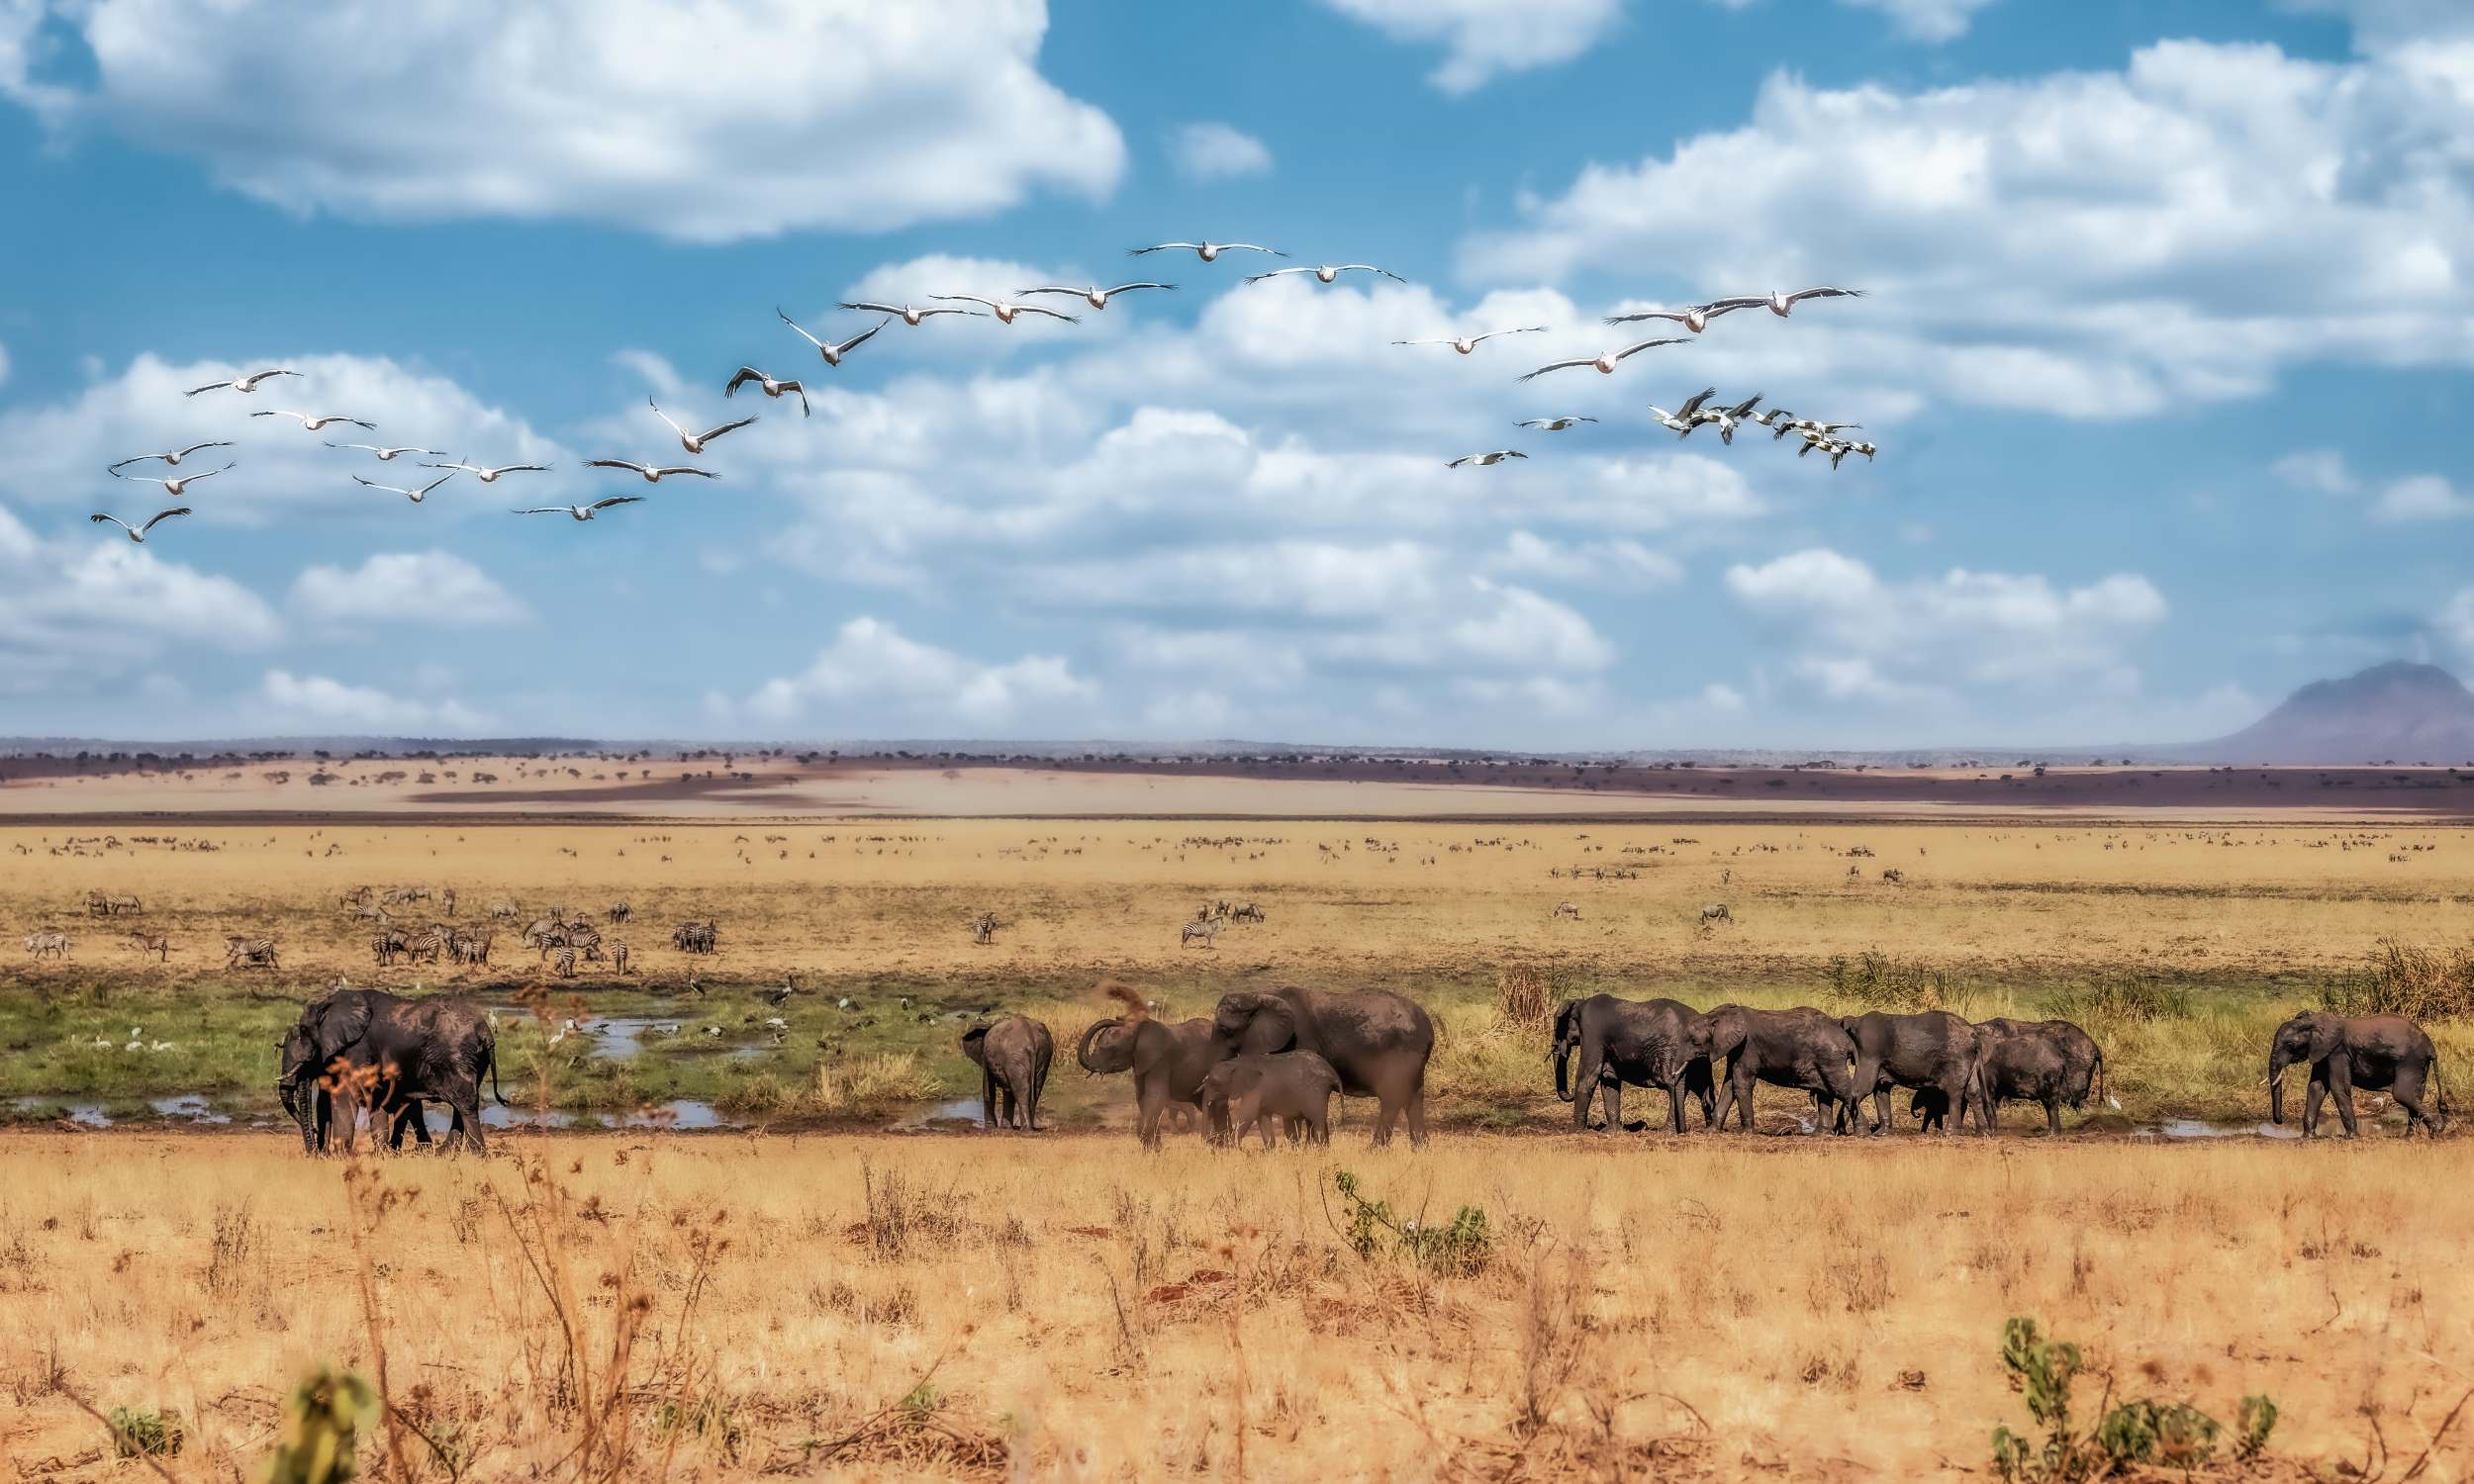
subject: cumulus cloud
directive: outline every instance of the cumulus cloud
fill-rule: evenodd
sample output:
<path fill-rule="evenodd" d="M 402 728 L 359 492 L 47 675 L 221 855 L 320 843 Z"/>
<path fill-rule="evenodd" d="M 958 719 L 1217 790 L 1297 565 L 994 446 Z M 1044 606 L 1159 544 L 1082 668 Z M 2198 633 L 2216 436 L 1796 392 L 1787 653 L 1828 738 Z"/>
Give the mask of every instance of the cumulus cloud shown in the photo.
<path fill-rule="evenodd" d="M 1442 46 L 1447 53 L 1428 81 L 1446 93 L 1463 94 L 1476 89 L 1500 73 L 1521 71 L 1570 60 L 1582 52 L 1613 28 L 1621 16 L 1621 0 L 1324 0 L 1335 9 L 1400 42 Z"/>
<path fill-rule="evenodd" d="M 1073 704 L 1094 698 L 1096 690 L 1060 657 L 1032 654 L 1002 664 L 987 664 L 905 636 L 894 625 L 868 615 L 845 621 L 834 639 L 803 673 L 766 682 L 746 702 L 748 712 L 767 722 L 788 723 L 809 716 L 819 701 L 833 705 L 827 724 L 839 735 L 865 734 L 903 725 L 960 724 L 982 726 L 1060 720 L 1073 714 Z"/>
<path fill-rule="evenodd" d="M 2270 45 L 2166 41 L 2139 49 L 2122 71 L 2069 72 L 1912 91 L 1876 84 L 1828 89 L 1781 71 L 1763 84 L 1749 122 L 1629 163 L 1590 163 L 1561 192 L 1523 201 L 1519 226 L 1465 241 L 1463 268 L 1479 281 L 1534 280 L 1669 263 L 1677 296 L 1833 282 L 1871 290 L 1869 301 L 1803 306 L 1790 328 L 1757 313 L 1725 321 L 1692 353 L 1726 380 L 1719 356 L 1738 345 L 1804 372 L 1856 365 L 1939 399 L 2096 417 L 2158 417 L 2195 403 L 2257 395 L 2290 363 L 2333 359 L 2390 365 L 2474 364 L 2474 281 L 2455 267 L 2474 256 L 2474 116 L 2444 48 L 2397 48 L 2334 63 L 2290 56 Z M 1830 232 L 1810 231 L 1816 204 L 1826 204 Z"/>
<path fill-rule="evenodd" d="M 56 541 L 41 537 L 6 507 L 0 507 L 0 689 L 25 691 L 84 687 L 130 674 L 181 646 L 245 652 L 274 643 L 283 633 L 277 615 L 247 588 L 222 577 L 205 574 L 123 541 Z"/>
<path fill-rule="evenodd" d="M 705 242 L 811 228 L 873 232 L 999 211 L 1046 189 L 1098 198 L 1120 178 L 1125 146 L 1106 114 L 1060 91 L 1037 67 L 1048 16 L 1042 0 L 721 0 L 686 9 L 657 0 L 551 0 L 523 6 L 457 0 L 404 7 L 371 0 L 304 9 L 275 0 L 236 0 L 206 8 L 160 0 L 14 0 L 0 11 L 0 92 L 31 108 L 55 132 L 106 128 L 146 146 L 198 157 L 223 185 L 290 210 L 380 220 L 572 217 Z M 48 67 L 30 46 L 47 10 L 87 54 Z"/>
<path fill-rule="evenodd" d="M 296 675 L 282 668 L 267 671 L 251 700 L 276 712 L 283 723 L 322 728 L 343 728 L 374 733 L 407 733 L 427 730 L 462 736 L 488 727 L 489 719 L 452 699 L 431 699 L 373 687 L 352 685 L 318 675 Z"/>
<path fill-rule="evenodd" d="M 1485 561 L 1490 570 L 1569 583 L 1610 586 L 1638 590 L 1669 585 L 1683 576 L 1680 562 L 1630 539 L 1560 541 L 1518 528 Z"/>
<path fill-rule="evenodd" d="M 2357 491 L 2361 485 L 2341 451 L 2333 448 L 2317 448 L 2296 451 L 2280 457 L 2271 467 L 2272 475 L 2293 488 L 2328 495 L 2347 495 Z"/>
<path fill-rule="evenodd" d="M 1993 4 L 1995 0 L 1840 0 L 1841 4 L 1878 12 L 1886 15 L 1900 33 L 1914 40 L 1935 44 L 1948 43 L 1965 34 L 1977 12 Z"/>
<path fill-rule="evenodd" d="M 1758 565 L 1740 564 L 1728 569 L 1726 590 L 1754 618 L 1789 645 L 1794 671 L 1826 698 L 1870 701 L 1954 699 L 1970 687 L 2051 696 L 2094 687 L 2119 693 L 2137 688 L 2138 673 L 2125 654 L 2128 641 L 2161 623 L 2168 613 L 2164 599 L 2143 577 L 2119 573 L 2078 588 L 2058 589 L 2045 577 L 1952 569 L 1938 578 L 1885 582 L 1868 564 L 1827 548 L 1809 548 Z"/>
<path fill-rule="evenodd" d="M 523 621 L 531 615 L 526 605 L 467 559 L 434 548 L 426 552 L 372 554 L 354 569 L 322 564 L 305 569 L 292 588 L 292 603 L 309 616 L 324 621 L 425 624 L 445 627 L 495 625 Z"/>
<path fill-rule="evenodd" d="M 1206 182 L 1271 173 L 1274 162 L 1270 149 L 1258 139 L 1221 122 L 1198 122 L 1182 125 L 1170 135 L 1170 156 L 1181 174 L 1191 181 Z"/>
<path fill-rule="evenodd" d="M 2370 509 L 2374 519 L 2389 523 L 2405 523 L 2474 517 L 2474 497 L 2456 489 L 2447 478 L 2434 474 L 2425 474 L 2397 480 L 2385 487 Z"/>
<path fill-rule="evenodd" d="M 350 483 L 353 472 L 389 486 L 436 477 L 407 456 L 386 464 L 324 444 L 385 441 L 443 449 L 478 463 L 573 464 L 569 453 L 515 413 L 481 400 L 452 380 L 384 358 L 336 353 L 172 363 L 143 352 L 122 369 L 56 401 L 25 403 L 0 412 L 0 445 L 15 450 L 0 475 L 0 492 L 26 502 L 83 503 L 94 495 L 93 471 L 127 456 L 213 439 L 233 439 L 237 446 L 199 456 L 225 456 L 238 467 L 199 490 L 198 520 L 260 521 L 302 505 L 395 514 L 406 505 L 400 497 L 373 494 Z M 525 495 L 558 495 L 575 487 L 571 468 L 518 477 L 489 489 L 461 476 L 428 498 L 420 512 L 430 521 L 472 511 L 504 511 L 507 502 L 494 497 L 522 478 Z M 247 397 L 220 391 L 186 398 L 186 390 L 266 365 L 291 367 L 301 376 L 270 381 Z M 359 417 L 379 424 L 376 434 L 338 425 L 312 435 L 290 418 L 251 417 L 272 407 Z M 138 484 L 139 497 L 160 491 Z"/>

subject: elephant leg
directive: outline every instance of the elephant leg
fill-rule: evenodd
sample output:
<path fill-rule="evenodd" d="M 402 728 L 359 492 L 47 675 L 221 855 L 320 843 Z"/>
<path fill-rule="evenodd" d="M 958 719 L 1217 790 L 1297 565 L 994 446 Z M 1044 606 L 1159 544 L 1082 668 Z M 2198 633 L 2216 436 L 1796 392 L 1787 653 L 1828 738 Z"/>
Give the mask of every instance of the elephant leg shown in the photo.
<path fill-rule="evenodd" d="M 994 1070 L 984 1067 L 982 1095 L 983 1109 L 983 1129 L 993 1129 L 997 1127 L 997 1082 Z"/>
<path fill-rule="evenodd" d="M 1429 1140 L 1426 1119 L 1426 1098 L 1421 1074 L 1418 1079 L 1405 1088 L 1404 1107 L 1410 1144 L 1413 1149 L 1423 1149 Z"/>
<path fill-rule="evenodd" d="M 1893 1120 L 1892 1107 L 1893 1089 L 1885 1082 L 1878 1085 L 1873 1092 L 1874 1118 L 1870 1132 L 1874 1135 L 1881 1135 L 1891 1129 Z"/>
<path fill-rule="evenodd" d="M 1860 1116 L 1860 1104 L 1864 1097 L 1873 1090 L 1879 1078 L 1879 1067 L 1877 1062 L 1859 1056 L 1855 1064 L 1852 1087 L 1856 1095 L 1848 1113 L 1848 1123 L 1851 1128 L 1856 1118 Z"/>
<path fill-rule="evenodd" d="M 1600 1095 L 1603 1111 L 1606 1121 L 1605 1132 L 1610 1135 L 1623 1128 L 1621 1117 L 1621 1083 L 1619 1079 L 1609 1078 L 1600 1082 Z"/>
<path fill-rule="evenodd" d="M 1145 1149 L 1156 1149 L 1160 1147 L 1160 1124 L 1168 1102 L 1165 1086 L 1157 1083 L 1138 1086 L 1138 1136 Z"/>
<path fill-rule="evenodd" d="M 1679 1135 L 1684 1132 L 1683 1100 L 1684 1093 L 1680 1078 L 1659 1084 L 1669 1100 L 1669 1131 Z"/>
<path fill-rule="evenodd" d="M 1698 1100 L 1704 1111 L 1704 1128 L 1714 1127 L 1717 1119 L 1714 1072 L 1708 1062 L 1699 1062 L 1686 1068 L 1685 1086 Z M 1677 1131 L 1682 1132 L 1679 1118 Z"/>
<path fill-rule="evenodd" d="M 2058 1136 L 2061 1131 L 2059 1116 L 2061 1103 L 2059 1097 L 2047 1097 L 2043 1100 L 2048 1123 L 2048 1136 Z"/>
<path fill-rule="evenodd" d="M 2330 1091 L 2348 1140 L 2359 1137 L 2350 1081 L 2350 1070 L 2342 1053 L 2331 1059 Z"/>
<path fill-rule="evenodd" d="M 459 1089 L 459 1095 L 450 1100 L 455 1123 L 461 1126 L 463 1135 L 474 1154 L 484 1156 L 488 1153 L 484 1125 L 482 1121 L 479 1086 L 477 1080 L 469 1088 Z"/>
<path fill-rule="evenodd" d="M 2315 1069 L 2309 1080 L 2303 1122 L 2303 1134 L 2306 1139 L 2316 1138 L 2323 1105 L 2329 1090 L 2326 1078 Z"/>
<path fill-rule="evenodd" d="M 2436 1122 L 2425 1103 L 2425 1073 L 2418 1069 L 2402 1066 L 2398 1069 L 2391 1089 L 2394 1100 L 2408 1112 L 2407 1136 L 2411 1138 L 2416 1123 L 2420 1121 L 2427 1134 L 2435 1138 L 2438 1132 Z"/>
<path fill-rule="evenodd" d="M 1599 1049 L 1584 1040 L 1572 1087 L 1572 1120 L 1575 1131 L 1585 1131 L 1589 1125 L 1590 1089 L 1598 1087 L 1604 1065 Z"/>

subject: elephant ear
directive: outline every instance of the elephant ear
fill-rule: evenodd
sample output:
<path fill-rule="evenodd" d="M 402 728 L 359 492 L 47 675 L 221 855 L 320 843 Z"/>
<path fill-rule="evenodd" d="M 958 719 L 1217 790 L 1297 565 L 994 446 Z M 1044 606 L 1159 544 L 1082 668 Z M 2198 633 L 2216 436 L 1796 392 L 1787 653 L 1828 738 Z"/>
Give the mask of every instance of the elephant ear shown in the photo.
<path fill-rule="evenodd" d="M 1295 1045 L 1295 1017 L 1293 1009 L 1288 1003 L 1275 996 L 1261 995 L 1239 1040 L 1240 1050 L 1246 1053 L 1269 1055 L 1279 1053 Z"/>
<path fill-rule="evenodd" d="M 2334 1053 L 2342 1036 L 2343 1024 L 2339 1018 L 2331 1016 L 2316 1016 L 2308 1024 L 2309 1043 L 2308 1060 L 2315 1065 L 2327 1059 Z"/>
<path fill-rule="evenodd" d="M 982 1022 L 973 1025 L 962 1034 L 961 1049 L 970 1060 L 984 1067 L 986 1063 L 985 1052 L 985 1041 L 991 1029 L 989 1024 Z"/>
<path fill-rule="evenodd" d="M 314 1033 L 324 1056 L 333 1056 L 361 1039 L 369 1028 L 373 1015 L 368 996 L 356 993 L 332 996 L 315 1007 Z"/>

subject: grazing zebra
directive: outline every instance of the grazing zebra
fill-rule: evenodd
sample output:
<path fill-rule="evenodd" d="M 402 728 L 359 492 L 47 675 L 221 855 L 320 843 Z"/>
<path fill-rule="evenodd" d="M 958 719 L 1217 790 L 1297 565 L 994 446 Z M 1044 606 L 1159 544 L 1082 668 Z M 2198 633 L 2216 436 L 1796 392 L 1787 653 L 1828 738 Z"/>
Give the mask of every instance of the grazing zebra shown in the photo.
<path fill-rule="evenodd" d="M 599 962 L 603 957 L 602 947 L 603 941 L 601 933 L 588 923 L 579 919 L 568 926 L 565 942 L 577 949 L 588 962 Z"/>
<path fill-rule="evenodd" d="M 679 925 L 674 931 L 673 938 L 674 945 L 683 951 L 693 954 L 708 955 L 716 951 L 717 933 L 714 925 L 709 921 L 690 921 Z"/>
<path fill-rule="evenodd" d="M 433 924 L 409 935 L 404 942 L 403 951 L 414 962 L 437 963 L 447 950 L 450 936 L 443 924 Z"/>
<path fill-rule="evenodd" d="M 36 959 L 47 958 L 64 959 L 71 941 L 65 933 L 53 931 L 30 934 L 25 940 L 26 950 Z"/>
<path fill-rule="evenodd" d="M 227 951 L 227 969 L 247 968 L 279 969 L 280 965 L 275 941 L 270 938 L 228 935 L 226 939 Z"/>
<path fill-rule="evenodd" d="M 353 915 L 356 920 L 384 923 L 390 920 L 391 914 L 383 907 L 373 901 L 364 903 L 355 909 Z"/>
<path fill-rule="evenodd" d="M 492 919 L 503 920 L 514 920 L 519 914 L 519 909 L 515 903 L 504 898 L 492 899 L 486 908 L 486 915 Z"/>
<path fill-rule="evenodd" d="M 1568 918 L 1577 921 L 1580 917 L 1579 909 L 1575 903 L 1569 901 L 1558 902 L 1553 910 L 1551 918 L 1558 919 Z"/>
<path fill-rule="evenodd" d="M 370 885 L 362 885 L 354 890 L 342 894 L 339 898 L 339 905 L 348 909 L 369 907 L 375 899 L 375 891 Z"/>
<path fill-rule="evenodd" d="M 495 934 L 487 930 L 465 931 L 460 929 L 449 935 L 448 954 L 458 965 L 473 966 L 487 965 Z"/>
<path fill-rule="evenodd" d="M 369 943 L 375 963 L 382 968 L 392 965 L 398 957 L 408 951 L 410 935 L 408 928 L 389 927 L 374 935 Z"/>
<path fill-rule="evenodd" d="M 1232 910 L 1231 903 L 1225 898 L 1215 900 L 1212 909 L 1212 916 L 1223 921 L 1230 918 Z"/>
<path fill-rule="evenodd" d="M 545 962 L 549 963 L 556 974 L 563 977 L 574 976 L 577 954 L 573 947 L 562 945 L 545 950 Z"/>
<path fill-rule="evenodd" d="M 1728 905 L 1724 903 L 1714 903 L 1702 907 L 1699 918 L 1700 924 L 1705 927 L 1720 921 L 1732 923 L 1734 919 Z"/>
<path fill-rule="evenodd" d="M 1257 924 L 1266 922 L 1265 912 L 1257 903 L 1245 902 L 1234 908 L 1230 915 L 1232 921 L 1250 921 Z"/>
<path fill-rule="evenodd" d="M 132 931 L 128 936 L 132 946 L 141 953 L 153 953 L 158 959 L 158 963 L 168 963 L 168 934 L 156 932 Z"/>
<path fill-rule="evenodd" d="M 620 974 L 627 974 L 631 973 L 629 962 L 629 949 L 625 941 L 617 941 L 611 945 L 610 956 L 615 972 Z"/>
<path fill-rule="evenodd" d="M 1181 931 L 1181 948 L 1194 941 L 1199 941 L 1207 949 L 1215 948 L 1215 941 L 1221 929 L 1221 924 L 1215 920 L 1185 923 Z"/>
<path fill-rule="evenodd" d="M 615 925 L 628 922 L 631 918 L 631 907 L 627 902 L 619 901 L 611 904 L 607 909 L 606 915 L 609 922 Z"/>
<path fill-rule="evenodd" d="M 566 928 L 564 922 L 553 916 L 536 919 L 523 930 L 523 939 L 527 945 L 545 949 L 565 942 Z"/>

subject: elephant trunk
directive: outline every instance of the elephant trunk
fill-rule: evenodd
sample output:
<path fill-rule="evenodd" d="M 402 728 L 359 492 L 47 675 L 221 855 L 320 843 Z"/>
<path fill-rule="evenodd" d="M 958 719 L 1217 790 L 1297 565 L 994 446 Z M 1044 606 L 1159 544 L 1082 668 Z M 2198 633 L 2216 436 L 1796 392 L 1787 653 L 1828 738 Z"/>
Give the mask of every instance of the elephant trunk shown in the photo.
<path fill-rule="evenodd" d="M 1094 1043 L 1103 1035 L 1121 1028 L 1124 1023 L 1121 1018 L 1111 1017 L 1094 1022 L 1087 1028 L 1078 1042 L 1076 1052 L 1077 1063 L 1090 1074 L 1099 1074 L 1126 1069 L 1123 1066 L 1103 1066 L 1094 1058 Z"/>
<path fill-rule="evenodd" d="M 2292 1060 L 2287 1056 L 2282 1047 L 2276 1047 L 2271 1050 L 2267 1067 L 2267 1080 L 2269 1085 L 2271 1105 L 2271 1123 L 2282 1127 L 2284 1121 L 2283 1074 Z"/>
<path fill-rule="evenodd" d="M 1559 1100 L 1566 1102 L 1572 1101 L 1573 1093 L 1570 1086 L 1570 1060 L 1575 1048 L 1570 1040 L 1558 1039 L 1550 1059 L 1555 1069 L 1556 1089 Z"/>

